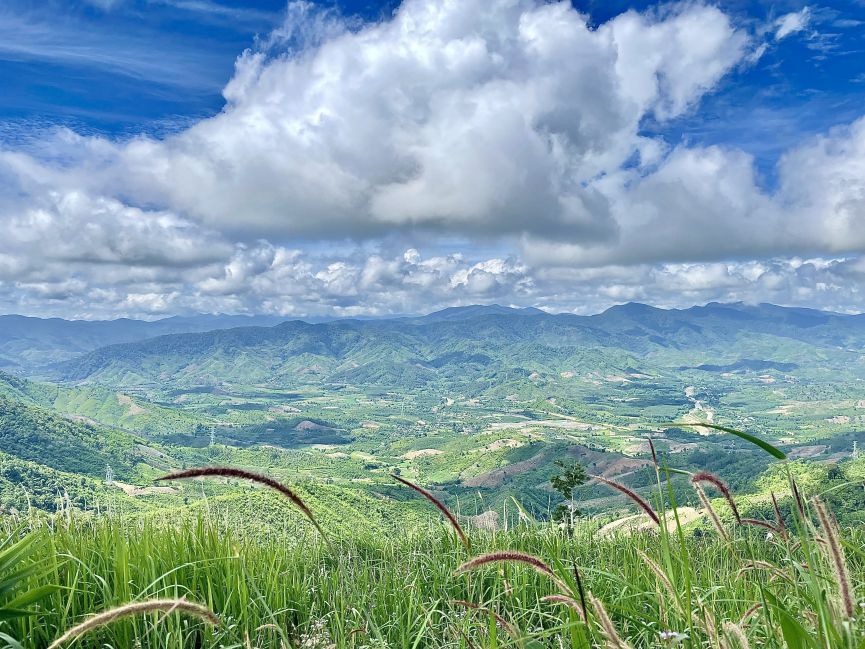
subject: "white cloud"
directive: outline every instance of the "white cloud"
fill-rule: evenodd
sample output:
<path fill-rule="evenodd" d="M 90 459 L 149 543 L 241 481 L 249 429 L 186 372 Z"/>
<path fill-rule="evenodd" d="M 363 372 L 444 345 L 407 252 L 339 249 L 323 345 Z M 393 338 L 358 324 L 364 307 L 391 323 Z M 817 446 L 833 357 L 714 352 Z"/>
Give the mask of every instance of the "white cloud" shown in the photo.
<path fill-rule="evenodd" d="M 82 193 L 51 191 L 40 197 L 31 196 L 29 207 L 15 209 L 9 214 L 0 208 L 3 231 L 0 250 L 36 264 L 45 259 L 75 263 L 116 264 L 132 267 L 188 267 L 218 260 L 232 249 L 221 237 L 183 220 L 171 213 L 127 207 L 115 199 L 102 197 L 94 198 Z"/>
<path fill-rule="evenodd" d="M 489 236 L 529 233 L 542 238 L 595 241 L 611 238 L 616 230 L 608 197 L 594 182 L 637 158 L 644 165 L 656 162 L 664 144 L 638 134 L 643 118 L 665 120 L 684 113 L 746 55 L 750 41 L 718 8 L 691 4 L 650 15 L 627 12 L 594 30 L 568 3 L 548 4 L 527 0 L 406 0 L 392 20 L 349 31 L 321 18 L 304 3 L 291 5 L 301 33 L 307 48 L 277 57 L 250 51 L 238 59 L 236 74 L 225 90 L 227 105 L 221 114 L 165 140 L 141 138 L 125 144 L 77 142 L 79 165 L 62 169 L 100 194 L 121 194 L 142 203 L 173 211 L 212 227 L 253 237 L 370 237 L 400 229 L 425 229 Z"/>
<path fill-rule="evenodd" d="M 51 3 L 20 3 L 8 1 L 0 4 L 0 60 L 56 64 L 72 68 L 80 75 L 82 70 L 93 70 L 147 82 L 140 86 L 142 93 L 148 92 L 156 94 L 164 90 L 164 86 L 181 87 L 188 92 L 212 92 L 218 90 L 222 81 L 217 67 L 218 57 L 212 53 L 203 51 L 176 39 L 172 40 L 157 32 L 143 32 L 137 35 L 122 34 L 110 29 L 96 29 L 73 14 L 60 15 L 52 9 Z M 109 11 L 122 5 L 124 0 L 89 0 L 91 4 L 103 11 Z"/>
<path fill-rule="evenodd" d="M 194 266 L 133 266 L 123 263 L 100 263 L 36 257 L 35 251 L 22 257 L 0 252 L 0 311 L 72 317 L 154 316 L 196 312 L 268 313 L 291 317 L 330 315 L 344 316 L 426 312 L 451 305 L 485 303 L 541 307 L 552 311 L 597 312 L 617 302 L 640 301 L 671 307 L 683 307 L 711 301 L 761 301 L 844 310 L 865 310 L 865 295 L 859 289 L 865 279 L 865 262 L 862 257 L 769 259 L 760 261 L 638 264 L 588 267 L 534 266 L 514 257 L 467 258 L 463 253 L 427 254 L 413 248 L 390 254 L 370 253 L 360 248 L 334 255 L 326 249 L 304 251 L 260 242 L 254 245 L 238 244 L 219 261 L 202 260 Z"/>
<path fill-rule="evenodd" d="M 865 251 L 865 117 L 848 126 L 836 128 L 826 135 L 813 138 L 784 154 L 778 166 L 778 188 L 771 194 L 759 188 L 752 158 L 740 150 L 715 147 L 678 147 L 669 154 L 653 173 L 625 173 L 610 181 L 606 191 L 617 196 L 612 213 L 620 231 L 616 240 L 589 245 L 565 242 L 551 243 L 534 237 L 525 239 L 524 250 L 529 262 L 586 265 L 675 261 L 716 260 L 780 255 L 853 253 Z"/>
<path fill-rule="evenodd" d="M 548 3 L 532 0 L 406 0 L 391 20 L 352 26 L 308 3 L 291 3 L 286 24 L 238 59 L 222 112 L 166 139 L 142 137 L 123 142 L 60 131 L 19 151 L 0 151 L 0 303 L 14 310 L 96 315 L 218 311 L 294 314 L 416 312 L 450 304 L 497 301 L 589 312 L 629 298 L 671 305 L 713 300 L 769 300 L 830 306 L 865 305 L 856 289 L 865 243 L 865 119 L 793 147 L 779 163 L 777 189 L 761 188 L 752 158 L 738 149 L 669 143 L 645 132 L 693 110 L 727 75 L 757 59 L 767 44 L 741 30 L 719 8 L 691 2 L 645 13 L 629 11 L 595 28 L 567 2 Z M 778 40 L 808 25 L 805 10 L 779 18 L 774 35 Z M 157 59 L 134 65 L 159 66 Z"/>
<path fill-rule="evenodd" d="M 108 11 L 113 9 L 123 3 L 124 0 L 85 0 L 86 4 L 88 4 L 104 11 Z"/>
<path fill-rule="evenodd" d="M 805 29 L 809 24 L 811 16 L 811 9 L 807 6 L 797 12 L 788 13 L 778 18 L 775 22 L 775 39 L 780 40 Z"/>

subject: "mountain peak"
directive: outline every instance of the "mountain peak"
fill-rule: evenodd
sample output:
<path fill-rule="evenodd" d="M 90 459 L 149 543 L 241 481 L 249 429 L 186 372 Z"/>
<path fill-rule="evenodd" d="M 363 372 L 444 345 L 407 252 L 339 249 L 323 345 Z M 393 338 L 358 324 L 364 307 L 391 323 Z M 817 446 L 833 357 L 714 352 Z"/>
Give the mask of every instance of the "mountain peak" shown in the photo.
<path fill-rule="evenodd" d="M 523 308 L 503 306 L 498 304 L 493 304 L 489 305 L 473 305 L 450 307 L 434 312 L 420 318 L 427 322 L 434 321 L 461 320 L 486 315 L 521 315 L 526 316 L 541 315 L 546 312 L 534 307 L 529 307 Z"/>

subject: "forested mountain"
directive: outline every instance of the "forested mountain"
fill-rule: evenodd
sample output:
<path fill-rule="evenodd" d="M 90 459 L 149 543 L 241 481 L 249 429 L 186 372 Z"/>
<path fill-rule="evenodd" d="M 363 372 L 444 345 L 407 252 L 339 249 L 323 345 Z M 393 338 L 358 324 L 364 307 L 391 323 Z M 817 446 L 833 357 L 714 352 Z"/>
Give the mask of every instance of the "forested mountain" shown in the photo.
<path fill-rule="evenodd" d="M 113 430 L 86 422 L 67 419 L 50 410 L 16 401 L 0 398 L 0 448 L 5 454 L 68 473 L 81 474 L 96 478 L 106 475 L 106 467 L 110 465 L 118 478 L 130 479 L 139 456 L 136 446 L 142 444 L 143 440 L 123 431 Z"/>
<path fill-rule="evenodd" d="M 630 303 L 595 316 L 553 315 L 539 311 L 486 307 L 452 309 L 425 317 L 370 321 L 346 320 L 314 324 L 294 320 L 274 327 L 247 327 L 207 332 L 162 336 L 139 342 L 107 346 L 53 367 L 57 377 L 67 381 L 93 381 L 124 385 L 140 385 L 168 380 L 183 385 L 210 385 L 225 381 L 285 385 L 316 383 L 358 383 L 388 387 L 415 386 L 442 379 L 458 384 L 477 379 L 533 374 L 638 372 L 650 374 L 681 368 L 720 371 L 742 369 L 791 369 L 812 364 L 818 359 L 857 373 L 859 356 L 865 349 L 865 318 L 767 305 L 715 304 L 683 310 L 666 310 Z"/>
<path fill-rule="evenodd" d="M 28 482 L 53 485 L 42 489 L 41 506 L 54 509 L 59 484 L 80 502 L 92 497 L 109 464 L 120 486 L 99 493 L 129 498 L 134 508 L 177 504 L 178 497 L 147 484 L 164 469 L 185 464 L 237 464 L 319 484 L 389 499 L 390 474 L 397 471 L 436 486 L 446 500 L 474 500 L 474 507 L 503 507 L 513 495 L 538 516 L 547 516 L 551 505 L 550 479 L 560 461 L 573 461 L 641 488 L 653 482 L 646 437 L 679 469 L 714 468 L 740 490 L 754 489 L 769 460 L 740 440 L 679 425 L 718 422 L 735 425 L 765 437 L 797 457 L 824 464 L 847 461 L 865 431 L 865 319 L 861 317 L 763 305 L 713 304 L 680 311 L 629 303 L 590 317 L 494 306 L 456 307 L 421 317 L 317 322 L 289 321 L 273 326 L 249 326 L 169 334 L 100 347 L 39 369 L 49 383 L 0 372 L 0 495 L 18 508 Z M 624 503 L 595 484 L 577 490 L 589 511 L 601 512 Z M 43 343 L 34 329 L 35 344 L 53 345 L 51 335 Z"/>

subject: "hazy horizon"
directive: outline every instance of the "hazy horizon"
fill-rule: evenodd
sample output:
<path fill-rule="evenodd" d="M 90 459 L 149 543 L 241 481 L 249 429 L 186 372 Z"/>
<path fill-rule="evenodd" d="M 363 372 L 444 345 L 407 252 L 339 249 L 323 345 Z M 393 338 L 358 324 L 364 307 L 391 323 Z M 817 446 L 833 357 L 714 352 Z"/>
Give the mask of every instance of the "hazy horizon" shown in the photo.
<path fill-rule="evenodd" d="M 697 308 L 704 308 L 711 305 L 756 307 L 761 306 L 770 306 L 784 308 L 813 310 L 828 314 L 849 316 L 864 315 L 865 311 L 854 311 L 846 312 L 799 305 L 786 305 L 767 302 L 722 302 L 712 301 L 681 306 L 665 306 L 636 301 L 612 303 L 600 310 L 576 311 L 547 309 L 530 305 L 490 303 L 455 304 L 441 306 L 437 308 L 408 313 L 360 313 L 349 315 L 254 313 L 186 312 L 186 313 L 154 315 L 143 317 L 120 316 L 113 318 L 88 318 L 66 317 L 58 315 L 34 315 L 18 313 L 0 313 L 0 318 L 9 317 L 35 318 L 42 320 L 58 319 L 73 322 L 109 322 L 123 320 L 154 322 L 176 318 L 186 319 L 203 318 L 239 318 L 286 321 L 291 320 L 306 320 L 314 323 L 348 319 L 362 319 L 379 320 L 405 318 L 418 318 L 453 309 L 490 308 L 503 308 L 515 310 L 538 310 L 550 315 L 568 315 L 589 316 L 602 314 L 613 308 L 631 305 L 639 305 L 667 311 L 680 311 Z"/>

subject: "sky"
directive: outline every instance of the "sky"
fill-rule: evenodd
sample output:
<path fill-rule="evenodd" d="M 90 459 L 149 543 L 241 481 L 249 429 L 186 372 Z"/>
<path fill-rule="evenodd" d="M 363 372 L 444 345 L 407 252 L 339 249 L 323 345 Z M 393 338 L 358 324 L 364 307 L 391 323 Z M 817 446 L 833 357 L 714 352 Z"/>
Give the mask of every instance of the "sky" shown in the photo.
<path fill-rule="evenodd" d="M 0 17 L 0 312 L 72 318 L 159 317 L 197 313 L 275 314 L 288 317 L 411 314 L 457 305 L 494 303 L 589 314 L 629 300 L 676 308 L 716 301 L 768 302 L 846 312 L 865 312 L 865 0 L 805 3 L 793 0 L 653 3 L 618 0 L 326 0 L 3 0 Z"/>

